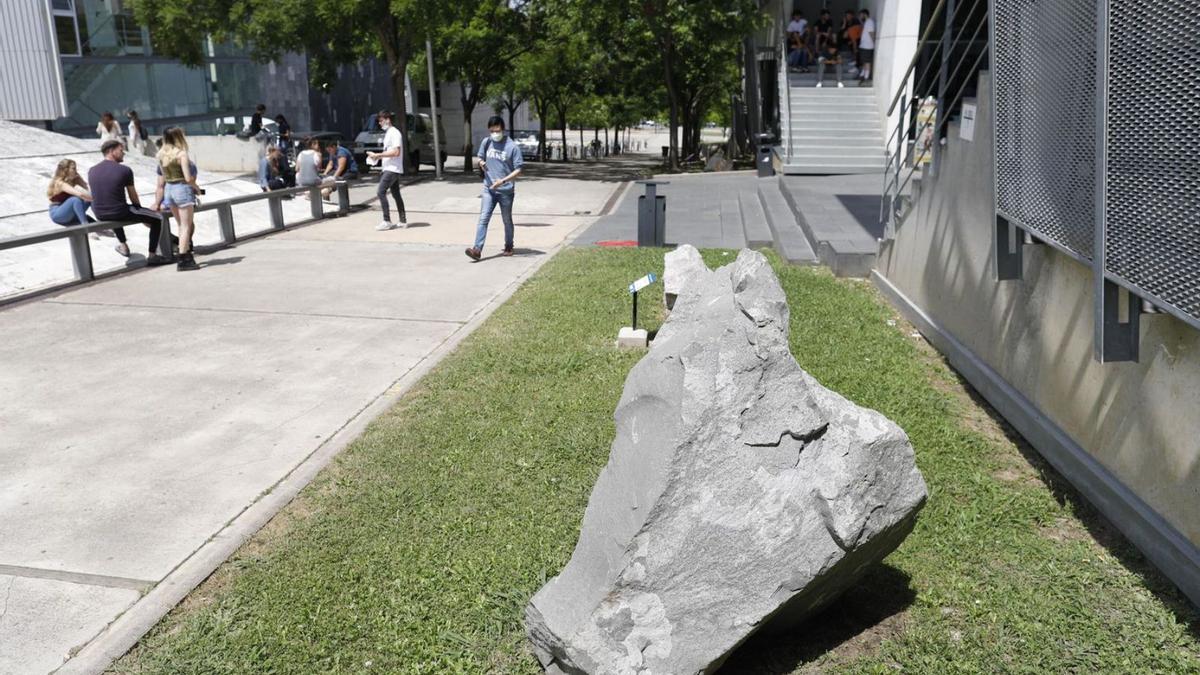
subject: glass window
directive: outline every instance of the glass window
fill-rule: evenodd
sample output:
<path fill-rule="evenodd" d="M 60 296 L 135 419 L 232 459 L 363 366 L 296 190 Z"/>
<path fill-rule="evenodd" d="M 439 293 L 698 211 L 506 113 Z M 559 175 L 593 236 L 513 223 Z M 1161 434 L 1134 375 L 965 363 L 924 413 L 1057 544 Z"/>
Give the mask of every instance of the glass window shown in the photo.
<path fill-rule="evenodd" d="M 55 14 L 54 21 L 58 47 L 60 55 L 73 56 L 79 56 L 80 52 L 79 37 L 77 31 L 77 24 L 74 15 L 66 16 Z"/>
<path fill-rule="evenodd" d="M 74 9 L 73 0 L 53 0 L 52 7 L 55 13 L 64 12 L 74 14 Z"/>

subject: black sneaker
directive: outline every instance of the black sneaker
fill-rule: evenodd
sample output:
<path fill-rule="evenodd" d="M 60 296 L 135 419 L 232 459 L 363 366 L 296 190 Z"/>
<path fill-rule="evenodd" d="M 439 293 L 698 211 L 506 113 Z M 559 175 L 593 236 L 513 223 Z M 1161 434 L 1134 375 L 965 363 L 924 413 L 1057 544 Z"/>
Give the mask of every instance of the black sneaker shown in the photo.
<path fill-rule="evenodd" d="M 177 271 L 187 271 L 200 269 L 200 266 L 196 262 L 192 253 L 180 254 L 177 264 Z"/>
<path fill-rule="evenodd" d="M 168 264 L 173 261 L 156 253 L 152 253 L 147 256 L 146 262 L 147 266 L 159 266 Z"/>

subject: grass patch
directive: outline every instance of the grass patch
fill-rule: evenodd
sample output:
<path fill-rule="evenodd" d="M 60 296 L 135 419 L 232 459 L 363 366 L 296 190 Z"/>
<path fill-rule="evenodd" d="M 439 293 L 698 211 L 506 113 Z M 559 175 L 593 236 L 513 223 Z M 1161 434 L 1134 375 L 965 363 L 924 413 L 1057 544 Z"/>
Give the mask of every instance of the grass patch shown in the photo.
<path fill-rule="evenodd" d="M 287 509 L 113 667 L 121 673 L 538 672 L 525 646 L 521 615 L 528 598 L 568 560 L 592 484 L 605 462 L 614 432 L 612 414 L 627 372 L 640 355 L 615 351 L 611 343 L 629 311 L 625 284 L 649 271 L 661 272 L 661 251 L 577 249 L 561 252 L 393 409 L 377 420 Z M 1064 486 L 965 394 L 960 382 L 863 282 L 836 280 L 822 270 L 781 266 L 773 256 L 792 307 L 792 349 L 801 365 L 827 386 L 890 417 L 909 433 L 931 494 L 915 530 L 898 551 L 816 621 L 793 636 L 754 639 L 732 658 L 729 671 L 886 671 L 1127 671 L 1200 671 L 1199 621 L 1183 599 Z M 732 260 L 730 253 L 706 251 L 710 265 Z M 652 329 L 660 320 L 645 302 L 642 308 Z"/>

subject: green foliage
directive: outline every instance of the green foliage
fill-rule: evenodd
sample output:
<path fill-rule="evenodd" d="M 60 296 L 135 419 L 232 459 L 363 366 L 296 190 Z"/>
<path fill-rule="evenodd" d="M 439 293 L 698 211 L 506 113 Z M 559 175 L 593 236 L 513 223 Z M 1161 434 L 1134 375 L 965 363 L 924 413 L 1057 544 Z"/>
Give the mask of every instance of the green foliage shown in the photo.
<path fill-rule="evenodd" d="M 661 272 L 661 249 L 569 249 L 558 254 L 394 408 L 378 419 L 267 528 L 113 668 L 119 673 L 540 673 L 527 650 L 521 615 L 526 602 L 570 557 L 586 502 L 614 435 L 612 416 L 627 373 L 640 356 L 612 348 L 614 330 L 628 318 L 627 282 L 649 271 Z M 979 406 L 962 394 L 951 370 L 927 352 L 866 283 L 835 279 L 825 270 L 787 266 L 770 254 L 792 309 L 790 343 L 799 363 L 823 384 L 894 419 L 909 434 L 931 495 L 915 529 L 898 550 L 820 617 L 793 634 L 756 636 L 725 667 L 730 672 L 1200 672 L 1200 620 L 1184 599 L 1117 536 L 1105 547 L 1088 530 L 1104 532 L 1104 523 L 1042 464 L 1031 464 Z M 710 266 L 732 261 L 731 252 L 704 251 Z M 661 320 L 649 311 L 649 328 Z"/>

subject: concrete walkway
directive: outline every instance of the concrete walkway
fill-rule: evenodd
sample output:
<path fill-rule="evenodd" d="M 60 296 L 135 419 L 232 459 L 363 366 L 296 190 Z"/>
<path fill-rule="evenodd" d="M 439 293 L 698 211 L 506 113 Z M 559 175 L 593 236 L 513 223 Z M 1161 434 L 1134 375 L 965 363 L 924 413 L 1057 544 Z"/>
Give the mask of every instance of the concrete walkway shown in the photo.
<path fill-rule="evenodd" d="M 472 239 L 478 206 L 478 182 L 461 176 L 442 183 L 422 183 L 404 190 L 411 228 L 379 233 L 377 209 L 298 228 L 201 257 L 199 272 L 178 273 L 172 268 L 150 268 L 0 311 L 0 647 L 0 673 L 47 673 L 78 652 L 59 672 L 96 672 L 118 655 L 274 513 L 374 417 L 473 328 L 578 228 L 591 222 L 621 185 L 618 175 L 590 176 L 585 164 L 574 176 L 560 167 L 537 169 L 517 187 L 517 256 L 471 264 L 462 252 Z M 497 254 L 504 240 L 497 212 L 485 254 Z"/>

